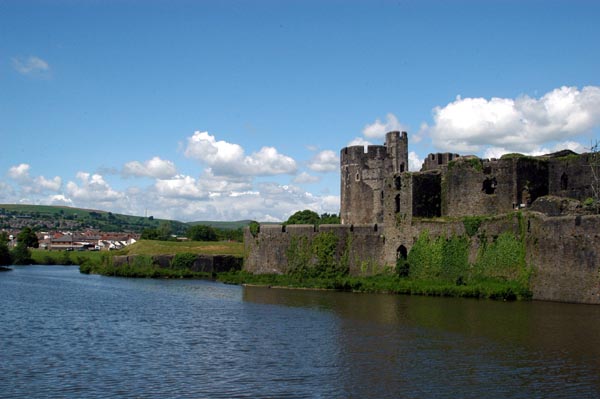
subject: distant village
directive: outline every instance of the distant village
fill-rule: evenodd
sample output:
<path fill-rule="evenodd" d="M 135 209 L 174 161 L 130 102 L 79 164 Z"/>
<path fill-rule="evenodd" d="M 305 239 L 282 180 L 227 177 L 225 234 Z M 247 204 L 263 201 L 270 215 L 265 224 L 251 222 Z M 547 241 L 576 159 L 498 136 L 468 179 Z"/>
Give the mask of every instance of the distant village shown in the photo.
<path fill-rule="evenodd" d="M 6 233 L 9 239 L 8 244 L 9 248 L 16 246 L 17 242 L 16 237 L 23 228 L 28 227 L 35 227 L 40 249 L 67 251 L 89 251 L 116 250 L 121 249 L 138 241 L 141 234 L 133 232 L 106 232 L 91 228 L 82 229 L 79 222 L 69 220 L 62 220 L 58 226 L 47 223 L 47 220 L 38 220 L 35 216 L 24 214 L 12 215 L 0 214 L 0 232 Z"/>
<path fill-rule="evenodd" d="M 75 251 L 87 251 L 118 250 L 139 241 L 140 234 L 130 233 L 108 232 L 101 232 L 94 230 L 89 230 L 82 232 L 61 231 L 47 232 L 40 232 L 36 233 L 39 243 L 39 248 L 48 250 Z M 16 245 L 16 238 L 19 231 L 15 230 L 10 232 L 8 245 L 10 249 Z"/>

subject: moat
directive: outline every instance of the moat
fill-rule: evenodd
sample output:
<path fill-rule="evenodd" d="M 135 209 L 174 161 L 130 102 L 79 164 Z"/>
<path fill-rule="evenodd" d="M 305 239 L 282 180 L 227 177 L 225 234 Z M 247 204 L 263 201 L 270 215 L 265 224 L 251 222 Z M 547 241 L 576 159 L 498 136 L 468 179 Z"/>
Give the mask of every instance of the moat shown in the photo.
<path fill-rule="evenodd" d="M 0 341 L 0 398 L 41 397 L 233 398 L 366 398 L 469 398 L 492 397 L 515 398 L 595 398 L 600 396 L 600 306 L 543 302 L 501 302 L 466 299 L 360 294 L 231 286 L 206 281 L 127 279 L 80 274 L 77 267 L 47 266 L 26 266 L 0 275 L 2 337 Z"/>

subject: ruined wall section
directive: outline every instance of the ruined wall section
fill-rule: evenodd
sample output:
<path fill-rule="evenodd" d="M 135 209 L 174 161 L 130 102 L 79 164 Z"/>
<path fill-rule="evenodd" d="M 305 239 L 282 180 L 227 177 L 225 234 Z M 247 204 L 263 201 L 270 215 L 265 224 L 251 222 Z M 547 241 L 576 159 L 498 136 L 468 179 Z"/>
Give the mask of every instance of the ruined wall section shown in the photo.
<path fill-rule="evenodd" d="M 549 190 L 548 185 L 548 161 L 544 159 L 525 157 L 514 159 L 513 163 L 515 168 L 515 192 L 516 196 L 515 201 L 515 207 L 524 208 L 529 207 L 537 198 L 548 195 Z"/>
<path fill-rule="evenodd" d="M 412 215 L 416 217 L 426 218 L 441 217 L 441 174 L 439 170 L 433 170 L 425 172 L 412 174 Z"/>
<path fill-rule="evenodd" d="M 441 212 L 442 216 L 458 217 L 474 215 L 491 215 L 511 210 L 513 201 L 513 189 L 512 185 L 513 173 L 512 165 L 495 161 L 488 161 L 484 162 L 474 157 L 463 157 L 450 163 L 442 178 L 442 195 Z"/>
<path fill-rule="evenodd" d="M 448 165 L 452 161 L 459 158 L 461 155 L 454 153 L 430 153 L 425 159 L 421 168 L 421 172 L 432 170 L 437 170 L 442 168 Z"/>
<path fill-rule="evenodd" d="M 579 155 L 571 155 L 555 158 L 548 159 L 548 190 L 550 195 L 572 198 L 582 201 L 593 196 L 591 184 L 593 179 L 590 166 L 592 154 L 587 153 Z"/>

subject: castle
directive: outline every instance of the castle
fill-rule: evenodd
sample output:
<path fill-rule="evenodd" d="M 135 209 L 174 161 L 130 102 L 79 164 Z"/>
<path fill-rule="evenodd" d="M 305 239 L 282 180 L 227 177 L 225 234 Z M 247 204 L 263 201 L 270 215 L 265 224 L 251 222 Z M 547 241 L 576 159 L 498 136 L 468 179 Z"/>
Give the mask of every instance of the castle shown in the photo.
<path fill-rule="evenodd" d="M 423 232 L 434 238 L 468 237 L 468 262 L 474 264 L 481 249 L 507 231 L 520 237 L 526 262 L 533 270 L 530 286 L 534 299 L 538 299 L 600 304 L 600 217 L 596 210 L 584 206 L 598 189 L 592 168 L 597 154 L 577 154 L 568 150 L 536 157 L 510 153 L 498 159 L 486 159 L 449 153 L 429 154 L 419 172 L 408 172 L 408 133 L 394 131 L 386 134 L 385 145 L 354 146 L 343 148 L 340 154 L 341 191 L 340 225 L 262 225 L 257 235 L 246 230 L 245 242 L 246 248 L 245 269 L 255 273 L 285 273 L 290 268 L 289 249 L 301 238 L 312 242 L 320 233 L 331 233 L 337 237 L 337 257 L 347 259 L 350 275 L 374 274 L 398 264 L 398 259 L 404 259 Z M 475 231 L 468 230 L 467 219 L 479 217 Z"/>
<path fill-rule="evenodd" d="M 445 217 L 484 216 L 503 214 L 516 209 L 530 208 L 537 198 L 551 196 L 582 201 L 593 196 L 590 154 L 578 155 L 568 150 L 537 157 L 509 154 L 499 159 L 483 160 L 473 156 L 462 157 L 458 154 L 446 153 L 428 154 L 419 173 L 407 173 L 408 157 L 407 132 L 388 132 L 384 146 L 370 145 L 365 152 L 362 146 L 345 147 L 341 151 L 341 224 L 395 224 L 398 219 Z M 555 216 L 561 209 L 551 210 L 546 206 L 545 211 Z"/>

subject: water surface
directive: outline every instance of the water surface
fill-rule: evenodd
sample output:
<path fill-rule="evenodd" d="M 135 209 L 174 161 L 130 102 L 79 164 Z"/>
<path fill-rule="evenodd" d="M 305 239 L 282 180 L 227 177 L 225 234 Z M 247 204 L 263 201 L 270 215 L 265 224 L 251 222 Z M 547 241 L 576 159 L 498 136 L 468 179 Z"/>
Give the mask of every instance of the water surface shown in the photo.
<path fill-rule="evenodd" d="M 469 398 L 492 397 L 515 398 L 600 398 L 600 306 L 538 302 L 500 302 L 459 299 L 360 294 L 231 286 L 207 281 L 128 279 L 79 274 L 77 267 L 31 266 L 0 274 L 0 377 L 0 398 L 89 398 L 122 397 L 159 398 L 245 398 Z"/>

